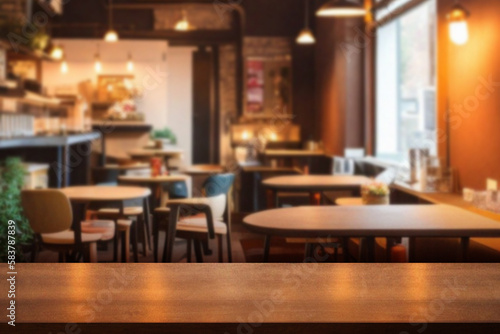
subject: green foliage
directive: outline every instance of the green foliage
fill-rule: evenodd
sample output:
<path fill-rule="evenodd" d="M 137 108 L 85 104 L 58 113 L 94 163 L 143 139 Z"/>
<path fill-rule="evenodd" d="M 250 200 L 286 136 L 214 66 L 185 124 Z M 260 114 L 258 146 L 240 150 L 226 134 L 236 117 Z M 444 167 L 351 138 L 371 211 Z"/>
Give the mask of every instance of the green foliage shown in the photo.
<path fill-rule="evenodd" d="M 176 144 L 176 137 L 174 133 L 168 128 L 162 128 L 164 129 L 154 130 L 152 131 L 151 136 L 152 139 L 170 139 L 172 144 Z"/>
<path fill-rule="evenodd" d="M 8 229 L 8 221 L 12 220 L 16 222 L 16 233 L 15 237 L 16 243 L 16 262 L 23 261 L 23 255 L 22 246 L 30 242 L 33 234 L 29 223 L 23 214 L 21 204 L 21 192 L 24 181 L 25 171 L 19 158 L 10 157 L 0 164 L 0 259 L 3 263 L 7 261 L 7 243 L 8 237 L 7 233 Z"/>

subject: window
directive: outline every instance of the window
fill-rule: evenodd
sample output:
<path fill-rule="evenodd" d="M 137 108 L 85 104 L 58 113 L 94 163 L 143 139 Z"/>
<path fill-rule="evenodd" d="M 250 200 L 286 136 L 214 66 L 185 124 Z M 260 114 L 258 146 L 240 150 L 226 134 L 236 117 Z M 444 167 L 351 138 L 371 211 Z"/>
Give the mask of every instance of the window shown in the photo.
<path fill-rule="evenodd" d="M 399 162 L 407 160 L 408 150 L 415 147 L 428 147 L 432 155 L 436 154 L 436 106 L 435 102 L 436 88 L 436 0 L 428 0 L 391 20 L 377 28 L 376 65 L 376 155 L 380 158 Z M 384 16 L 391 15 L 384 8 Z"/>

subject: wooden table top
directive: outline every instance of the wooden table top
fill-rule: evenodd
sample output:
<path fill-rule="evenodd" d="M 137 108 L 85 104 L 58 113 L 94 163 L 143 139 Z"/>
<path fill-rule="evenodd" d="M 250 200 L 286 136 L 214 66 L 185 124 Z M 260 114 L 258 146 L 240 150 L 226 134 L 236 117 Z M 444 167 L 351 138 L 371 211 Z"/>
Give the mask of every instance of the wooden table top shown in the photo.
<path fill-rule="evenodd" d="M 130 156 L 143 157 L 149 157 L 160 156 L 171 157 L 181 155 L 183 152 L 183 150 L 178 148 L 164 148 L 162 149 L 139 149 L 130 151 L 129 154 Z"/>
<path fill-rule="evenodd" d="M 148 163 L 138 163 L 128 164 L 124 165 L 114 164 L 107 164 L 103 167 L 99 167 L 99 168 L 109 170 L 117 170 L 124 171 L 129 170 L 146 169 L 151 167 Z"/>
<path fill-rule="evenodd" d="M 149 188 L 139 187 L 117 186 L 76 186 L 63 188 L 60 190 L 72 201 L 115 201 L 128 200 L 142 198 L 149 196 L 151 192 Z"/>
<path fill-rule="evenodd" d="M 189 166 L 182 170 L 182 174 L 183 173 L 190 175 L 201 175 L 214 174 L 223 173 L 224 171 L 224 167 L 220 165 L 191 165 L 193 166 Z"/>
<path fill-rule="evenodd" d="M 448 205 L 401 205 L 371 206 L 308 206 L 268 210 L 252 214 L 244 218 L 244 225 L 253 231 L 271 235 L 290 237 L 344 236 L 349 237 L 500 237 L 500 223 L 473 213 Z"/>
<path fill-rule="evenodd" d="M 122 182 L 139 183 L 169 183 L 174 182 L 185 181 L 188 179 L 188 175 L 177 174 L 173 175 L 161 175 L 157 176 L 141 175 L 128 175 L 118 176 L 118 180 Z"/>
<path fill-rule="evenodd" d="M 316 190 L 330 190 L 350 188 L 357 188 L 373 180 L 365 176 L 337 175 L 291 175 L 289 176 L 283 176 L 268 178 L 261 183 L 266 187 L 277 190 L 297 190 L 301 191 Z"/>
<path fill-rule="evenodd" d="M 420 319 L 430 313 L 425 322 L 433 323 L 454 322 L 500 322 L 500 271 L 497 264 L 237 264 L 129 264 L 101 263 L 95 264 L 73 263 L 59 264 L 21 263 L 17 265 L 16 298 L 16 323 L 217 323 L 238 323 L 263 306 L 263 310 L 273 308 L 263 316 L 264 323 L 368 323 L 407 323 L 411 319 Z M 6 292 L 0 296 L 3 305 L 8 305 Z M 8 291 L 7 281 L 3 279 L 1 285 L 3 291 Z M 1 264 L 2 272 L 7 272 L 7 264 Z M 433 305 L 436 301 L 444 303 L 444 307 Z"/>

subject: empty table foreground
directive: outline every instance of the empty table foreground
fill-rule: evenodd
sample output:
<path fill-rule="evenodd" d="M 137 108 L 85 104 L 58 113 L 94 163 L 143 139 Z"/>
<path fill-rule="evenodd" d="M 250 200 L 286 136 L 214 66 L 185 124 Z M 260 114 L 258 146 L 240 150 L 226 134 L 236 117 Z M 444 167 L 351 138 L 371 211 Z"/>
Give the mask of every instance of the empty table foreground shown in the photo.
<path fill-rule="evenodd" d="M 500 272 L 497 264 L 303 264 L 112 264 L 79 264 L 18 264 L 16 300 L 17 330 L 22 323 L 54 323 L 65 324 L 112 323 L 116 325 L 130 323 L 216 323 L 235 324 L 229 332 L 236 332 L 237 324 L 274 323 L 290 324 L 297 323 L 401 323 L 411 329 L 409 322 L 446 323 L 500 322 Z M 2 304 L 7 306 L 7 295 L 2 294 Z M 2 269 L 7 272 L 6 264 Z M 3 288 L 7 287 L 4 279 Z"/>

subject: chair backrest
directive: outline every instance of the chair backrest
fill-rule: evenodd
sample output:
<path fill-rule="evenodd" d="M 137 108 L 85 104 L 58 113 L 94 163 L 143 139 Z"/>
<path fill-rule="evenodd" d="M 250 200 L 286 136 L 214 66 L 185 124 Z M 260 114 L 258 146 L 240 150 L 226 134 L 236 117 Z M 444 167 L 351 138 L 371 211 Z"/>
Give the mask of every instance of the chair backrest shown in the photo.
<path fill-rule="evenodd" d="M 64 231 L 71 227 L 73 217 L 71 205 L 69 200 L 65 194 L 59 190 L 53 189 L 46 189 L 40 190 L 23 190 L 21 194 L 21 201 L 24 213 L 30 224 L 34 232 L 39 234 L 44 233 L 52 233 Z"/>
<path fill-rule="evenodd" d="M 118 178 L 119 174 L 119 170 L 96 167 L 92 169 L 91 174 L 92 180 L 94 184 L 99 185 L 116 185 L 117 183 Z"/>
<path fill-rule="evenodd" d="M 177 182 L 169 183 L 164 187 L 164 191 L 168 193 L 169 200 L 170 199 L 183 199 L 188 197 L 188 189 L 187 185 L 185 181 L 181 181 Z"/>
<path fill-rule="evenodd" d="M 235 179 L 234 174 L 230 173 L 226 173 L 222 174 L 218 174 L 209 176 L 205 181 L 203 185 L 203 192 L 206 197 L 210 199 L 210 205 L 213 215 L 213 219 L 222 219 L 225 213 L 228 215 L 229 211 L 229 193 L 233 185 Z"/>

